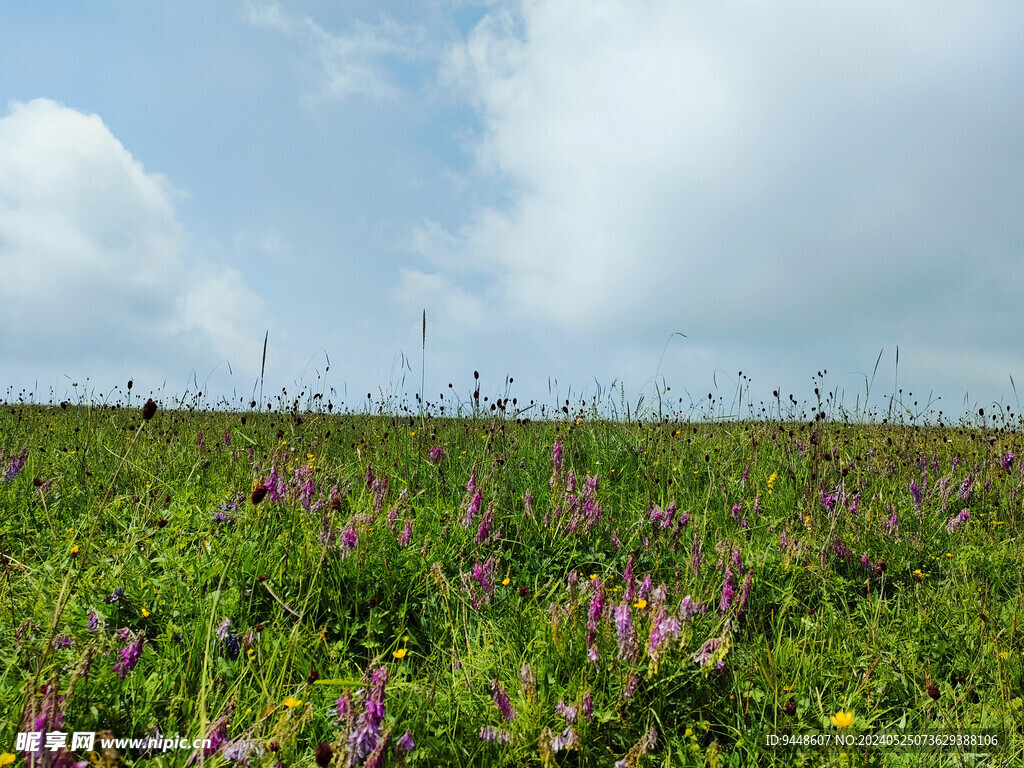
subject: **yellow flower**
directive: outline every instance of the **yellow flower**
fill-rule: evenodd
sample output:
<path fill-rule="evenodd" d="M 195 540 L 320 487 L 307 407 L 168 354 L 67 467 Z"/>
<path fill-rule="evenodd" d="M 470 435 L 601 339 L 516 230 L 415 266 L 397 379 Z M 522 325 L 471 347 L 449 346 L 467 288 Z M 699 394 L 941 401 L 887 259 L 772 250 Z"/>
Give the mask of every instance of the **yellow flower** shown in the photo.
<path fill-rule="evenodd" d="M 407 652 L 407 648 L 401 648 L 393 652 L 393 657 L 400 660 L 406 656 Z"/>
<path fill-rule="evenodd" d="M 830 718 L 832 723 L 838 727 L 843 728 L 849 727 L 852 723 L 854 717 L 852 712 L 840 710 L 835 715 Z"/>
<path fill-rule="evenodd" d="M 149 611 L 147 609 L 143 608 L 141 612 L 143 617 L 147 617 L 151 615 Z"/>
<path fill-rule="evenodd" d="M 590 580 L 593 580 L 597 578 L 597 574 L 591 574 L 589 577 Z"/>
<path fill-rule="evenodd" d="M 79 548 L 77 544 L 70 549 L 70 554 L 73 558 L 74 557 L 76 556 L 79 550 Z"/>
<path fill-rule="evenodd" d="M 502 581 L 501 584 L 507 586 L 510 582 L 510 581 L 509 577 L 505 577 Z"/>
<path fill-rule="evenodd" d="M 290 696 L 281 703 L 285 706 L 289 708 L 293 708 L 298 706 L 302 704 L 302 700 Z"/>
<path fill-rule="evenodd" d="M 634 604 L 634 608 L 635 607 L 639 609 L 644 609 L 647 605 L 647 601 L 642 598 L 638 598 Z"/>
<path fill-rule="evenodd" d="M 14 763 L 16 759 L 16 755 L 6 752 L 0 755 L 0 766 L 5 766 Z"/>

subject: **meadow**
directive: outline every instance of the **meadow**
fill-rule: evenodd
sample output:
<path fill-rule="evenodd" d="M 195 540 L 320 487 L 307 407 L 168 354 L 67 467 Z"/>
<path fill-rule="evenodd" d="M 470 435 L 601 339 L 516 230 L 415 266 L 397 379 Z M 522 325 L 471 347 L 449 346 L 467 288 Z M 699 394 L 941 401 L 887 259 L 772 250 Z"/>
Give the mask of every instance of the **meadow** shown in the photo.
<path fill-rule="evenodd" d="M 221 409 L 142 402 L 7 403 L 0 419 L 0 765 L 481 766 L 594 766 L 1024 765 L 1021 507 L 1024 474 L 1019 433 L 1007 417 L 925 426 L 782 412 L 741 420 L 655 415 L 606 418 L 584 404 L 560 406 L 531 421 L 504 401 L 481 405 L 478 390 L 470 411 L 443 416 L 437 407 L 348 410 L 312 400 L 309 408 Z M 18 732 L 209 738 L 206 749 L 17 750 Z"/>

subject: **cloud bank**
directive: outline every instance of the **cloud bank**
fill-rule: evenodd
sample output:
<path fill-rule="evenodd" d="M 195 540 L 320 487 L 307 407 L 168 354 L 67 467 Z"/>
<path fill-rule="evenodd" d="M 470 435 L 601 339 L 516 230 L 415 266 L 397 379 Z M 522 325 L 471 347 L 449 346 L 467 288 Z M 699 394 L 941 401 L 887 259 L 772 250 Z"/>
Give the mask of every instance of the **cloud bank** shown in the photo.
<path fill-rule="evenodd" d="M 47 384 L 88 371 L 109 381 L 144 376 L 152 380 L 170 375 L 184 381 L 192 367 L 214 366 L 222 359 L 232 360 L 248 345 L 257 360 L 262 303 L 235 270 L 212 267 L 187 255 L 187 240 L 176 218 L 175 203 L 181 196 L 161 174 L 148 172 L 115 137 L 99 116 L 74 110 L 47 99 L 12 104 L 8 115 L 0 119 L 0 281 L 0 357 L 16 368 Z"/>

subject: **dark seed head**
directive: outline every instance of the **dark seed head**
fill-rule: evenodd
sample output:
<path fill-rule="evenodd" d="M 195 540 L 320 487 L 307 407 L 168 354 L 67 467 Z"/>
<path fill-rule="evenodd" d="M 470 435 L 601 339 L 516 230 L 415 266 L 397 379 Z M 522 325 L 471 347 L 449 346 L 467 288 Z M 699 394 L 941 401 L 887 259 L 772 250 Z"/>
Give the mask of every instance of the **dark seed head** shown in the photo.
<path fill-rule="evenodd" d="M 253 490 L 251 497 L 251 503 L 254 505 L 258 505 L 265 497 L 268 491 L 267 486 L 261 483 Z"/>
<path fill-rule="evenodd" d="M 933 683 L 926 686 L 926 691 L 930 697 L 934 700 L 939 700 L 941 693 L 938 687 Z"/>
<path fill-rule="evenodd" d="M 785 703 L 784 707 L 784 711 L 786 715 L 791 717 L 796 714 L 797 708 L 795 700 L 791 699 Z"/>
<path fill-rule="evenodd" d="M 329 743 L 324 742 L 319 744 L 315 750 L 315 755 L 314 755 L 316 764 L 322 768 L 326 768 L 330 763 L 333 757 L 333 750 Z"/>
<path fill-rule="evenodd" d="M 168 518 L 161 518 L 157 523 L 158 527 L 161 528 L 165 527 L 168 523 L 169 522 Z"/>
<path fill-rule="evenodd" d="M 150 421 L 156 413 L 157 409 L 157 405 L 150 397 L 144 405 L 142 409 L 142 416 L 145 421 Z"/>

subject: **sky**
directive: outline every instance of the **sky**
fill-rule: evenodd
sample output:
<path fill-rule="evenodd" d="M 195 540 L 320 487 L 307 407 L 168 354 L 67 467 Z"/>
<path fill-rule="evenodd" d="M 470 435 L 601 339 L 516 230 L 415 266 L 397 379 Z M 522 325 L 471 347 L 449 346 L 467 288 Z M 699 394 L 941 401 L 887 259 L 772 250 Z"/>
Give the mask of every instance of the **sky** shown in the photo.
<path fill-rule="evenodd" d="M 721 413 L 737 413 L 737 387 L 744 402 L 815 401 L 815 386 L 853 407 L 886 409 L 895 392 L 914 416 L 930 408 L 954 418 L 980 407 L 1019 410 L 1014 381 L 1024 382 L 1024 215 L 1024 4 L 1017 2 L 677 2 L 673 0 L 395 0 L 67 4 L 8 2 L 0 12 L 0 386 L 11 396 L 114 398 L 132 378 L 135 392 L 248 403 L 264 367 L 264 397 L 318 393 L 350 408 L 423 389 L 429 402 L 468 400 L 478 370 L 482 395 L 537 402 L 668 403 L 685 413 L 713 399 Z"/>

